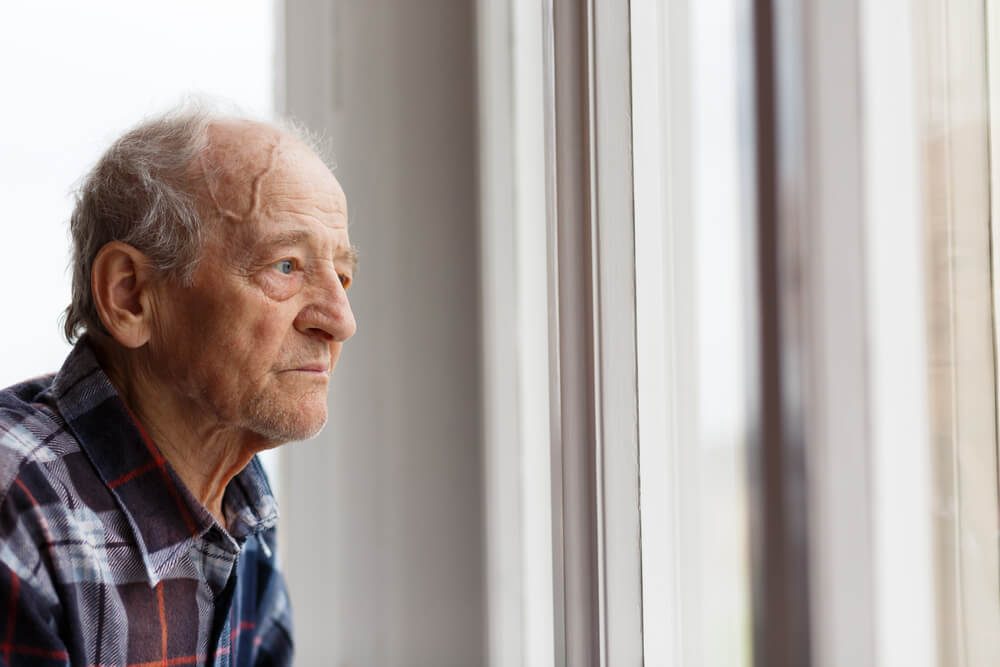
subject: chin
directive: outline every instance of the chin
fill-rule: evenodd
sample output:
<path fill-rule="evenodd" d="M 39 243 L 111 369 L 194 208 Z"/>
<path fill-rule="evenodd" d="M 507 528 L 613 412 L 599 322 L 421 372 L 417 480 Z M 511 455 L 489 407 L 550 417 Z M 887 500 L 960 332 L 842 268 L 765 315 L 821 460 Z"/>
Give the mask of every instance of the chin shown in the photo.
<path fill-rule="evenodd" d="M 311 405 L 308 401 L 292 405 L 281 405 L 271 401 L 260 401 L 254 405 L 247 425 L 249 429 L 276 445 L 292 441 L 308 440 L 321 432 L 327 421 L 327 409 L 325 400 Z"/>

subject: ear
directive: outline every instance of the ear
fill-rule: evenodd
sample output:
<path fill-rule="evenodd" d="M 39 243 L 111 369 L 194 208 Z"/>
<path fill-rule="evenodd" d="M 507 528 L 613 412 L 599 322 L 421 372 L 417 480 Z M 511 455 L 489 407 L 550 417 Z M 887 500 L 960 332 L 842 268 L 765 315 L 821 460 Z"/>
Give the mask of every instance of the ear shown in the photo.
<path fill-rule="evenodd" d="M 118 241 L 114 241 L 102 246 L 94 260 L 91 273 L 91 287 L 96 309 L 102 323 L 113 339 L 126 348 L 134 349 L 143 346 L 149 339 L 151 331 L 151 280 L 153 273 L 146 256 L 133 246 Z"/>

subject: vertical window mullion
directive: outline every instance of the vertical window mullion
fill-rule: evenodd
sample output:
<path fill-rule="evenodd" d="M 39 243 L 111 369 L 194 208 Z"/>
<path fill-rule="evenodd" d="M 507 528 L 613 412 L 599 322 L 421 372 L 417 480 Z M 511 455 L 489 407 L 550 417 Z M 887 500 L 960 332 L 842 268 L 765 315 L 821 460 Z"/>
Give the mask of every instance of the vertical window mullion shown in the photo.
<path fill-rule="evenodd" d="M 631 103 L 631 78 L 629 32 L 629 3 L 618 0 L 592 0 L 590 4 L 591 92 L 590 123 L 591 141 L 591 222 L 594 331 L 595 400 L 599 580 L 602 665 L 642 665 L 641 581 L 636 364 L 634 231 L 630 109 Z"/>

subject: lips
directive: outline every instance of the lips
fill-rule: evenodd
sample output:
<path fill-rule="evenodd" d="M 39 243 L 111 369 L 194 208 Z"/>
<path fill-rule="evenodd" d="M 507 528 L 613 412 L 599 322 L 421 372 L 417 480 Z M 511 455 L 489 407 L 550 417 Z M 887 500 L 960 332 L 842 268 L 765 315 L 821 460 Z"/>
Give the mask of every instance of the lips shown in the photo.
<path fill-rule="evenodd" d="M 311 363 L 291 369 L 292 370 L 305 372 L 326 373 L 329 371 L 329 363 Z"/>
<path fill-rule="evenodd" d="M 309 361 L 311 362 L 285 364 L 280 368 L 279 372 L 293 372 L 314 373 L 318 374 L 329 375 L 331 369 L 331 365 L 329 361 Z"/>

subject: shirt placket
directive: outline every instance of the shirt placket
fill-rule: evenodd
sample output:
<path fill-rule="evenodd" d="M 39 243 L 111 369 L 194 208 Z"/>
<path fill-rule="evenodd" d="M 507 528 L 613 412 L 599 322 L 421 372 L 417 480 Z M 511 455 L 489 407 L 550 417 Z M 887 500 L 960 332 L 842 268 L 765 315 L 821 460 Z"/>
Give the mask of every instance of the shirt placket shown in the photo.
<path fill-rule="evenodd" d="M 228 667 L 233 663 L 232 630 L 230 616 L 238 581 L 238 567 L 240 548 L 232 537 L 213 527 L 205 536 L 203 549 L 216 557 L 205 559 L 212 564 L 204 569 L 206 580 L 214 595 L 214 600 L 209 639 L 208 663 L 217 667 Z"/>

